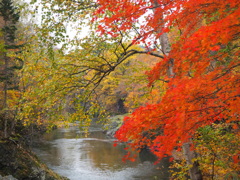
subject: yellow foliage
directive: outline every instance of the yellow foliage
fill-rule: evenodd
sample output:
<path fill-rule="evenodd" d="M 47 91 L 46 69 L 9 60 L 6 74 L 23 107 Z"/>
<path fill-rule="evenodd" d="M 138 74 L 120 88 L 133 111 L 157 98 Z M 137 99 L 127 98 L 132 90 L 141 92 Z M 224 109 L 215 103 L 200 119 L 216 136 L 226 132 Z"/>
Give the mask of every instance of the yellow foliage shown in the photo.
<path fill-rule="evenodd" d="M 203 179 L 206 180 L 214 179 L 217 180 L 226 180 L 239 179 L 239 175 L 238 173 L 240 170 L 239 162 L 234 162 L 234 156 L 239 156 L 239 146 L 240 142 L 239 133 L 239 129 L 235 127 L 240 125 L 233 124 L 223 123 L 215 124 L 211 126 L 207 126 L 199 129 L 198 134 L 196 135 L 194 140 L 195 144 L 195 150 L 198 155 L 197 159 L 194 159 L 199 162 L 201 173 L 202 171 Z M 172 166 L 170 167 L 173 179 L 187 179 L 188 171 L 190 167 L 187 166 L 185 160 L 177 160 L 179 161 L 174 161 Z"/>

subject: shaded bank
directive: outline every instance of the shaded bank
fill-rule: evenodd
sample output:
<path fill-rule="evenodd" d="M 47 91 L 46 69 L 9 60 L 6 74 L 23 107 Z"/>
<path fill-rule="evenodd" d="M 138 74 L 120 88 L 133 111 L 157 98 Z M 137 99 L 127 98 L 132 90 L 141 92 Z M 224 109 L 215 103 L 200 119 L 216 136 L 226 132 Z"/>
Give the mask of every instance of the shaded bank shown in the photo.
<path fill-rule="evenodd" d="M 15 141 L 14 140 L 9 138 L 10 139 L 0 139 L 0 175 L 4 177 L 4 176 L 8 176 L 10 175 L 15 178 L 19 180 L 66 180 L 67 178 L 62 177 L 58 175 L 51 170 L 47 168 L 47 166 L 40 162 L 36 156 L 27 148 L 19 144 Z"/>

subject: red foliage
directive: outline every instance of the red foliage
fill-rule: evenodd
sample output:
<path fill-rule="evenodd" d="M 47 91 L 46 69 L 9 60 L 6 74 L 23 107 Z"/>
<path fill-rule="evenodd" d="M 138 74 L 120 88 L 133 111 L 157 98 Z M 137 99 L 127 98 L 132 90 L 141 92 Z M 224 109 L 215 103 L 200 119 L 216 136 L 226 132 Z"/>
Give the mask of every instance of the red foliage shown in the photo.
<path fill-rule="evenodd" d="M 160 158 L 166 155 L 171 155 L 173 149 L 180 146 L 191 138 L 198 128 L 208 125 L 216 121 L 223 120 L 228 122 L 235 121 L 239 121 L 240 92 L 239 59 L 239 44 L 237 46 L 240 29 L 239 16 L 240 18 L 239 0 L 158 0 L 159 6 L 155 7 L 152 6 L 154 0 L 147 2 L 143 0 L 97 0 L 100 5 L 97 13 L 105 13 L 107 9 L 110 13 L 102 21 L 101 32 L 111 31 L 115 36 L 119 30 L 125 31 L 132 28 L 133 24 L 150 9 L 154 8 L 156 12 L 147 14 L 145 24 L 141 28 L 139 41 L 143 41 L 150 37 L 153 43 L 160 37 L 163 32 L 168 32 L 171 27 L 178 28 L 180 36 L 176 43 L 171 45 L 171 52 L 147 73 L 150 85 L 160 78 L 169 80 L 168 89 L 162 100 L 159 104 L 149 104 L 144 107 L 140 107 L 133 112 L 130 116 L 125 117 L 123 126 L 116 132 L 116 137 L 119 141 L 126 142 L 134 149 L 138 149 L 147 146 Z M 170 79 L 166 75 L 169 59 L 174 59 L 174 77 Z"/>

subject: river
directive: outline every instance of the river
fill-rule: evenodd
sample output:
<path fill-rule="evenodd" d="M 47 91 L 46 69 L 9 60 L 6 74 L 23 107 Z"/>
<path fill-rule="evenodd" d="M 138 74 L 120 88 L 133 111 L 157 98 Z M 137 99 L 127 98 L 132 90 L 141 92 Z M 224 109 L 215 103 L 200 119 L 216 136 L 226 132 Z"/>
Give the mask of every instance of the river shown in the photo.
<path fill-rule="evenodd" d="M 160 164 L 154 166 L 155 157 L 151 154 L 147 152 L 143 152 L 138 155 L 135 162 L 122 162 L 122 157 L 127 153 L 124 149 L 124 145 L 113 146 L 115 139 L 106 136 L 99 127 L 91 127 L 88 137 L 76 127 L 71 127 L 69 128 L 61 128 L 44 135 L 43 140 L 36 143 L 33 148 L 34 152 L 36 153 L 40 160 L 47 164 L 47 166 L 59 174 L 69 178 L 71 180 L 157 180 L 165 180 L 169 179 L 168 168 L 168 163 L 167 159 L 163 160 Z"/>

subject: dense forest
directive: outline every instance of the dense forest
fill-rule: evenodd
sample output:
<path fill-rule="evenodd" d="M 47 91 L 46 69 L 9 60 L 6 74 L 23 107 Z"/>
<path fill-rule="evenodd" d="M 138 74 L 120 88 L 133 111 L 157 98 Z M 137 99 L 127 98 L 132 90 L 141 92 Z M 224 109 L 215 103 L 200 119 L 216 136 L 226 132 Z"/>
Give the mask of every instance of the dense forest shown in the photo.
<path fill-rule="evenodd" d="M 126 143 L 128 150 L 139 152 L 145 148 L 152 152 L 157 158 L 156 164 L 164 157 L 170 157 L 172 179 L 238 179 L 240 172 L 239 130 L 240 82 L 239 40 L 240 30 L 240 12 L 238 0 L 98 0 L 0 0 L 0 141 L 1 153 L 7 152 L 9 148 L 25 149 L 34 160 L 34 156 L 27 149 L 30 137 L 38 132 L 49 131 L 53 128 L 67 126 L 71 123 L 78 122 L 80 128 L 87 132 L 92 120 L 96 120 L 105 127 L 111 122 L 109 117 L 121 114 L 125 114 L 122 124 L 115 134 L 116 143 Z M 5 176 L 10 174 L 20 179 L 24 176 L 14 174 L 15 170 L 7 170 L 5 166 L 12 167 L 9 163 L 4 163 L 7 155 L 0 154 L 0 175 Z M 122 159 L 134 161 L 135 156 L 129 152 Z M 50 178 L 56 179 L 63 178 L 47 170 Z M 8 154 L 12 158 L 17 158 L 11 154 Z"/>

